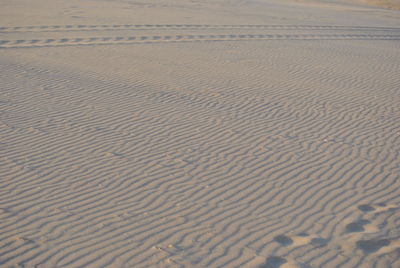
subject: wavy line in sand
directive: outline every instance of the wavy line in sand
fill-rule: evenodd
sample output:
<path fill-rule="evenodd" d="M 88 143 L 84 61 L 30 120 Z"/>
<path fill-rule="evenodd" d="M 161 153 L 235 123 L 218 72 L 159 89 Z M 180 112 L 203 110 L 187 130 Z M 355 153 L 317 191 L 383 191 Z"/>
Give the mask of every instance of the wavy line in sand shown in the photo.
<path fill-rule="evenodd" d="M 240 79 L 255 80 L 260 86 L 230 94 L 214 94 L 203 91 L 170 91 L 147 85 L 135 76 L 133 80 L 112 79 L 89 73 L 83 74 L 59 72 L 22 65 L 8 64 L 1 74 L 7 94 L 4 103 L 8 109 L 1 119 L 6 127 L 2 130 L 8 144 L 19 150 L 5 149 L 2 155 L 7 168 L 1 172 L 8 179 L 3 185 L 2 230 L 5 247 L 1 252 L 2 264 L 66 266 L 95 266 L 133 263 L 137 266 L 196 265 L 217 267 L 244 266 L 256 261 L 268 267 L 301 266 L 301 262 L 290 259 L 288 255 L 303 255 L 314 263 L 349 266 L 376 253 L 388 254 L 396 250 L 396 238 L 385 239 L 357 238 L 354 245 L 362 256 L 343 256 L 331 246 L 332 238 L 344 232 L 359 234 L 358 230 L 370 230 L 367 221 L 345 221 L 353 215 L 375 214 L 390 222 L 397 206 L 382 204 L 397 200 L 396 181 L 399 175 L 391 167 L 397 156 L 387 151 L 385 162 L 373 161 L 374 150 L 380 139 L 379 148 L 396 148 L 396 120 L 372 120 L 365 115 L 390 115 L 388 108 L 380 107 L 371 94 L 362 94 L 361 99 L 348 97 L 345 91 L 364 89 L 364 84 L 354 79 L 346 79 L 341 72 L 332 73 L 316 72 L 311 68 L 301 71 L 297 65 L 292 66 L 293 81 L 288 81 L 276 89 L 270 87 L 264 69 L 245 69 Z M 299 83 L 315 85 L 322 75 L 322 84 L 337 84 L 336 91 L 327 92 L 323 95 L 299 90 Z M 19 102 L 13 101 L 12 92 L 18 92 L 20 81 L 30 81 Z M 57 105 L 56 110 L 34 105 L 45 99 Z M 194 76 L 180 74 L 188 84 L 200 85 Z M 394 82 L 396 73 L 392 70 L 384 77 Z M 348 68 L 347 73 L 353 77 L 360 75 L 356 69 Z M 211 70 L 199 69 L 199 76 L 207 76 Z M 309 55 L 307 62 L 313 66 L 318 60 Z M 379 93 L 382 98 L 390 96 L 389 91 Z M 312 228 L 314 233 L 307 235 L 301 232 Z M 272 55 L 272 64 L 282 56 Z M 337 57 L 346 58 L 346 51 L 342 52 Z M 228 81 L 220 87 L 229 90 Z M 334 104 L 342 106 L 327 112 Z M 256 49 L 242 53 L 257 53 Z M 218 58 L 210 63 L 218 64 Z"/>

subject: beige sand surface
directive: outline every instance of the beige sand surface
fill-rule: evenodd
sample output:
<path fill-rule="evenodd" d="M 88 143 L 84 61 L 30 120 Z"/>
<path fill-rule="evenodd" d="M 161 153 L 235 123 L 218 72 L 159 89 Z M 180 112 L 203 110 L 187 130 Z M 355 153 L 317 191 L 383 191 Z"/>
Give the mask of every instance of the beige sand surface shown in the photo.
<path fill-rule="evenodd" d="M 0 267 L 362 267 L 400 267 L 400 12 L 348 1 L 174 0 L 137 1 L 133 0 L 3 0 L 0 12 Z"/>
<path fill-rule="evenodd" d="M 344 5 L 350 4 L 351 5 L 368 5 L 383 8 L 396 10 L 400 10 L 400 0 L 337 0 L 333 1 L 329 0 L 296 0 L 305 3 L 310 2 L 314 4 L 314 5 L 318 4 L 322 4 L 326 5 L 328 4 L 333 5 L 337 4 Z"/>
<path fill-rule="evenodd" d="M 381 7 L 393 9 L 398 10 L 400 10 L 400 0 L 364 0 L 365 3 Z"/>

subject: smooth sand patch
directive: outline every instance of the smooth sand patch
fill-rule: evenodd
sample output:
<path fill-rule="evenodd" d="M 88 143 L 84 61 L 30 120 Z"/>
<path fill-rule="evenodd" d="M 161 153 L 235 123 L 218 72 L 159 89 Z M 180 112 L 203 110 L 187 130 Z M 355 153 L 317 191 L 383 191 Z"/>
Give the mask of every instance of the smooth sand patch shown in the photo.
<path fill-rule="evenodd" d="M 389 8 L 399 10 L 400 8 L 400 1 L 398 0 L 364 0 L 366 3 L 382 7 L 387 8 Z"/>

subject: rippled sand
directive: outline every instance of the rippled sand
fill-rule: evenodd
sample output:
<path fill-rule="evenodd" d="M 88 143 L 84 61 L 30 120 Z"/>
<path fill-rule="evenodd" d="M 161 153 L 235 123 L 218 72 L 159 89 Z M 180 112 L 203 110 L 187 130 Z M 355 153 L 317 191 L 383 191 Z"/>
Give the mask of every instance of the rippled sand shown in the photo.
<path fill-rule="evenodd" d="M 400 180 L 400 39 L 399 12 L 346 1 L 204 1 L 58 0 L 4 0 L 0 12 L 0 143 L 0 267 L 345 267 L 400 267 L 400 199 L 399 194 Z"/>

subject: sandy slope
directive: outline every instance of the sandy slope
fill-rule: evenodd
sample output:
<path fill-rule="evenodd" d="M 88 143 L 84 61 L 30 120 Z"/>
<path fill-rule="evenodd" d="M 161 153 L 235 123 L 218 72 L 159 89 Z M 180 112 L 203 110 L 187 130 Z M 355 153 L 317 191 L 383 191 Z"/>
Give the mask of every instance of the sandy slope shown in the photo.
<path fill-rule="evenodd" d="M 400 0 L 363 0 L 363 2 L 369 4 L 385 8 L 388 8 L 398 10 L 400 9 Z"/>
<path fill-rule="evenodd" d="M 367 267 L 400 267 L 400 228 L 400 152 L 400 33 L 399 12 L 340 2 L 240 1 L 125 1 L 65 0 L 48 1 L 5 0 L 0 11 L 0 134 L 0 267 Z"/>
<path fill-rule="evenodd" d="M 319 4 L 325 4 L 325 5 L 329 4 L 333 4 L 348 5 L 348 4 L 353 5 L 368 5 L 377 7 L 382 8 L 397 10 L 400 10 L 400 0 L 336 0 L 332 1 L 328 0 L 296 0 L 305 3 L 313 3 L 314 5 Z"/>

